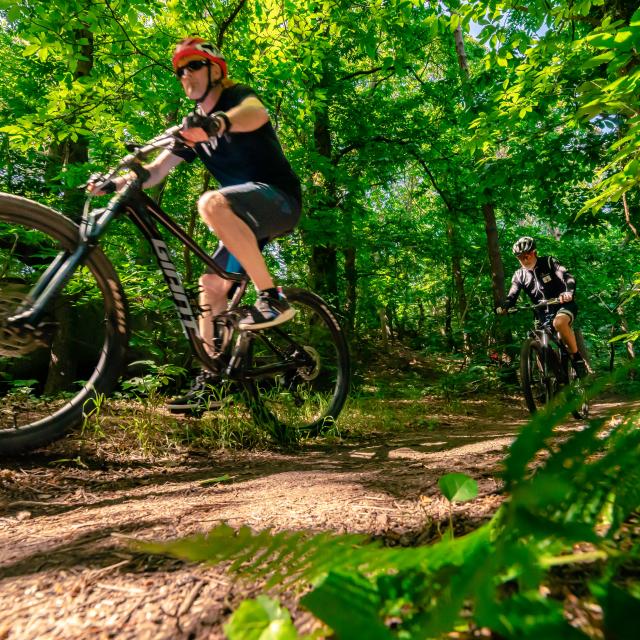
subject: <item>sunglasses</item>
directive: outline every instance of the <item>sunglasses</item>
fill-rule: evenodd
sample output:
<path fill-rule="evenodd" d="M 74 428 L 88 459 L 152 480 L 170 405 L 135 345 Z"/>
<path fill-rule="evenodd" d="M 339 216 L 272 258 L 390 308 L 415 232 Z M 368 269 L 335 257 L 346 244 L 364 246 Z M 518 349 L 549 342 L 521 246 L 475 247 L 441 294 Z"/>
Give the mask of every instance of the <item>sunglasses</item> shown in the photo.
<path fill-rule="evenodd" d="M 182 78 L 187 70 L 194 72 L 199 70 L 206 66 L 209 67 L 209 62 L 206 60 L 193 60 L 182 66 L 178 68 L 175 73 L 178 78 Z"/>
<path fill-rule="evenodd" d="M 531 250 L 531 251 L 518 254 L 517 253 L 517 258 L 519 259 L 523 259 L 532 256 L 534 252 L 534 250 Z"/>

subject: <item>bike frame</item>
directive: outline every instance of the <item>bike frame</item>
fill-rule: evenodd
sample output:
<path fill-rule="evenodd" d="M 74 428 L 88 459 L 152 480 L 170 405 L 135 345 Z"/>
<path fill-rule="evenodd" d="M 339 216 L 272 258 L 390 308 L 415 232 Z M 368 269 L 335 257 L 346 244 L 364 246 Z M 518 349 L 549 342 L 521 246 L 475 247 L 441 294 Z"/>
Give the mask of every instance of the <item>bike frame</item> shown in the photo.
<path fill-rule="evenodd" d="M 112 221 L 119 215 L 126 214 L 141 232 L 152 248 L 178 313 L 179 321 L 196 357 L 214 371 L 220 366 L 206 352 L 192 307 L 168 248 L 158 229 L 158 223 L 174 236 L 216 274 L 238 284 L 230 303 L 229 309 L 236 309 L 246 290 L 248 278 L 245 274 L 226 272 L 218 266 L 207 252 L 142 190 L 141 186 L 146 178 L 146 170 L 138 164 L 131 168 L 136 174 L 119 193 L 113 197 L 105 208 L 85 210 L 79 228 L 79 238 L 77 246 L 72 252 L 64 251 L 58 254 L 29 293 L 28 300 L 8 322 L 17 325 L 37 326 L 49 303 L 64 286 L 104 234 Z M 243 353 L 246 349 L 245 343 L 236 345 Z M 229 369 L 238 361 L 235 352 L 236 360 L 229 365 Z"/>

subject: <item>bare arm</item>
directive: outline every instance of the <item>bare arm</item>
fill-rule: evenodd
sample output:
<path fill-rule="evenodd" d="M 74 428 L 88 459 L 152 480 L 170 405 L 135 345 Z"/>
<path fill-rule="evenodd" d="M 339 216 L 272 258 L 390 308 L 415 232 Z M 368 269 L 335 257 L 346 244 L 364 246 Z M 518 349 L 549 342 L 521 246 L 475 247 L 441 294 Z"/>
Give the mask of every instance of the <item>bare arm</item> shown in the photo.
<path fill-rule="evenodd" d="M 264 106 L 258 98 L 254 96 L 249 96 L 243 100 L 240 104 L 225 112 L 231 123 L 233 132 L 248 132 L 253 131 L 261 127 L 269 120 L 269 116 Z"/>
<path fill-rule="evenodd" d="M 143 185 L 144 188 L 153 186 L 161 182 L 173 168 L 183 161 L 182 158 L 178 157 L 168 150 L 164 150 L 150 163 L 144 166 L 149 171 L 150 175 Z M 120 191 L 128 181 L 134 176 L 133 172 L 123 176 L 118 176 L 112 180 L 116 186 L 116 191 Z M 94 195 L 102 195 L 104 192 L 97 188 L 95 184 L 90 182 L 87 187 L 87 190 Z"/>
<path fill-rule="evenodd" d="M 144 166 L 149 171 L 150 176 L 145 182 L 143 187 L 152 187 L 159 183 L 167 176 L 170 171 L 184 160 L 167 149 L 161 153 L 150 163 Z"/>

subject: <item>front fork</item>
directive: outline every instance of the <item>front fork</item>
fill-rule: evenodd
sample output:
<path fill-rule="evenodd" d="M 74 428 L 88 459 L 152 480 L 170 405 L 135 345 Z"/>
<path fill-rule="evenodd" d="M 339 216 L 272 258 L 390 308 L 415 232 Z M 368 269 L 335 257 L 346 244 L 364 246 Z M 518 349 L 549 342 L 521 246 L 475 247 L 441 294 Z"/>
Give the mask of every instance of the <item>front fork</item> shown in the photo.
<path fill-rule="evenodd" d="M 540 344 L 542 348 L 540 356 L 543 375 L 543 379 L 547 402 L 551 400 L 557 389 L 554 388 L 554 381 L 557 379 L 558 373 L 556 369 L 561 368 L 555 353 L 550 344 L 550 335 L 544 330 L 537 330 L 531 334 Z"/>
<path fill-rule="evenodd" d="M 6 325 L 16 327 L 37 327 L 50 303 L 64 287 L 95 246 L 111 220 L 119 211 L 122 198 L 117 194 L 106 208 L 93 210 L 85 214 L 79 228 L 79 238 L 77 246 L 72 250 L 61 251 L 40 277 L 14 315 L 6 319 Z"/>

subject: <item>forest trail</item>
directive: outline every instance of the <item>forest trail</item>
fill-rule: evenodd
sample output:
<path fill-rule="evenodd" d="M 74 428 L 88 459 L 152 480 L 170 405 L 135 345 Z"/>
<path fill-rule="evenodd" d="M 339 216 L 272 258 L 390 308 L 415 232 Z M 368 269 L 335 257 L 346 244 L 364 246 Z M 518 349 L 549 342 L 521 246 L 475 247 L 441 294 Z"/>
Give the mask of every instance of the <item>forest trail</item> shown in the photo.
<path fill-rule="evenodd" d="M 238 527 L 369 533 L 391 544 L 409 545 L 437 539 L 440 525 L 448 519 L 448 507 L 436 484 L 443 474 L 455 471 L 471 475 L 480 483 L 478 499 L 455 507 L 455 527 L 460 533 L 474 528 L 493 514 L 502 500 L 498 472 L 508 446 L 529 416 L 518 402 L 457 401 L 454 413 L 446 404 L 400 399 L 396 408 L 402 413 L 402 403 L 423 402 L 427 422 L 396 425 L 396 431 L 333 443 L 312 443 L 295 452 L 213 452 L 205 456 L 191 453 L 158 459 L 104 459 L 98 449 L 80 459 L 68 453 L 75 445 L 72 437 L 55 445 L 50 450 L 0 469 L 0 638 L 223 638 L 222 624 L 243 599 L 260 593 L 260 585 L 240 583 L 217 567 L 199 566 L 131 551 L 124 537 L 164 540 L 207 531 L 222 522 Z M 595 406 L 596 414 L 625 413 L 632 405 L 613 401 Z M 295 622 L 303 629 L 312 622 L 285 597 L 284 602 L 293 609 Z M 560 428 L 567 430 L 581 428 L 576 420 Z"/>

